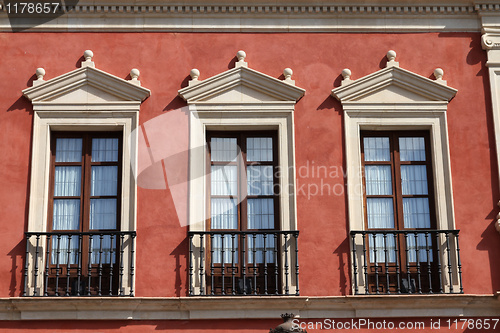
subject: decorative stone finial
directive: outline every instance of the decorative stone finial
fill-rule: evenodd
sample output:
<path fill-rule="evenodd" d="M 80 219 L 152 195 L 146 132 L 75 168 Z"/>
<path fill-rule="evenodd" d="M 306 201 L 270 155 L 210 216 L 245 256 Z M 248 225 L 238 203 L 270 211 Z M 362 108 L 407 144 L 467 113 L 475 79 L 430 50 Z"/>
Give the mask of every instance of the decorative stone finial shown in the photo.
<path fill-rule="evenodd" d="M 46 73 L 44 69 L 45 68 L 37 68 L 36 71 L 37 80 L 34 80 L 33 82 L 33 86 L 46 82 L 44 80 L 44 77 Z"/>
<path fill-rule="evenodd" d="M 389 50 L 386 55 L 386 56 L 388 60 L 386 67 L 391 67 L 396 66 L 394 67 L 399 67 L 399 62 L 396 62 L 395 59 L 397 54 L 396 53 L 394 50 Z"/>
<path fill-rule="evenodd" d="M 140 76 L 140 71 L 137 69 L 135 68 L 130 71 L 131 80 L 129 82 L 140 86 L 141 84 L 139 80 L 138 81 L 139 74 Z"/>
<path fill-rule="evenodd" d="M 341 83 L 342 86 L 346 85 L 352 82 L 354 80 L 351 80 L 351 74 L 352 74 L 350 69 L 347 68 L 343 69 L 341 75 L 342 73 L 343 79 Z"/>
<path fill-rule="evenodd" d="M 436 68 L 433 73 L 436 79 L 436 82 L 446 85 L 447 83 L 446 81 L 442 79 L 444 73 L 443 69 L 439 68 Z"/>
<path fill-rule="evenodd" d="M 284 82 L 288 83 L 292 85 L 295 85 L 295 81 L 291 79 L 291 78 L 293 74 L 293 70 L 290 68 L 285 68 L 283 72 L 284 78 L 285 76 Z"/>
<path fill-rule="evenodd" d="M 241 50 L 237 52 L 236 56 L 238 60 L 238 62 L 236 62 L 235 67 L 247 67 L 249 63 L 245 62 L 246 54 L 246 52 L 242 50 Z"/>
<path fill-rule="evenodd" d="M 200 71 L 197 69 L 195 68 L 190 71 L 191 80 L 188 82 L 189 86 L 195 85 L 196 84 L 200 82 L 198 79 L 200 75 Z"/>
<path fill-rule="evenodd" d="M 85 52 L 84 50 L 84 55 L 85 61 L 82 62 L 81 66 L 84 67 L 95 67 L 95 65 L 92 59 L 94 55 L 92 51 L 90 50 L 86 50 Z"/>

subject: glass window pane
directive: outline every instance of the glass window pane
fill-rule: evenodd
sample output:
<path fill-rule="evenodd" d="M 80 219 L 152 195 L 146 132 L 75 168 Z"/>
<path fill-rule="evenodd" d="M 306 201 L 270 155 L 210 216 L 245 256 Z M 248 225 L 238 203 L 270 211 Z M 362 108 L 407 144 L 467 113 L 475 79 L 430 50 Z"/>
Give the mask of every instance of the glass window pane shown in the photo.
<path fill-rule="evenodd" d="M 258 264 L 267 263 L 275 263 L 275 238 L 274 234 L 262 235 L 254 235 L 250 234 L 246 236 L 248 244 L 248 263 L 253 264 L 254 262 Z"/>
<path fill-rule="evenodd" d="M 402 191 L 402 195 L 427 195 L 428 192 L 426 165 L 401 165 Z"/>
<path fill-rule="evenodd" d="M 366 165 L 365 168 L 366 190 L 366 195 L 392 195 L 392 184 L 391 165 Z"/>
<path fill-rule="evenodd" d="M 423 233 L 409 233 L 407 236 L 408 260 L 410 262 L 433 262 L 432 239 L 431 234 L 426 235 Z M 416 244 L 418 244 L 418 253 L 417 248 Z"/>
<path fill-rule="evenodd" d="M 119 142 L 118 138 L 93 138 L 92 141 L 92 162 L 118 162 L 118 150 Z"/>
<path fill-rule="evenodd" d="M 89 219 L 90 229 L 116 229 L 117 211 L 117 199 L 90 199 L 90 215 Z"/>
<path fill-rule="evenodd" d="M 211 165 L 211 195 L 236 195 L 238 190 L 237 181 L 237 166 L 233 165 L 226 165 L 222 166 L 218 165 Z"/>
<path fill-rule="evenodd" d="M 58 264 L 62 266 L 68 264 L 78 264 L 79 260 L 79 236 L 51 236 L 52 243 L 51 256 L 51 264 L 57 265 Z"/>
<path fill-rule="evenodd" d="M 118 166 L 92 166 L 91 171 L 91 196 L 117 196 L 117 180 Z"/>
<path fill-rule="evenodd" d="M 56 153 L 55 162 L 81 162 L 82 156 L 82 138 L 56 138 Z"/>
<path fill-rule="evenodd" d="M 248 195 L 273 195 L 273 166 L 247 166 L 247 183 Z"/>
<path fill-rule="evenodd" d="M 54 192 L 54 196 L 80 196 L 81 182 L 81 166 L 55 166 Z"/>
<path fill-rule="evenodd" d="M 80 199 L 54 199 L 53 206 L 53 230 L 79 230 L 80 205 Z"/>
<path fill-rule="evenodd" d="M 368 228 L 375 228 L 379 229 L 390 228 L 394 228 L 394 217 L 393 202 L 392 198 L 367 198 L 367 206 Z"/>
<path fill-rule="evenodd" d="M 238 263 L 238 236 L 226 235 L 215 235 L 212 239 L 212 245 L 213 255 L 212 259 L 213 263 L 220 264 L 227 264 Z"/>
<path fill-rule="evenodd" d="M 364 161 L 390 161 L 390 152 L 389 137 L 365 137 L 363 143 L 364 141 Z"/>
<path fill-rule="evenodd" d="M 248 219 L 248 229 L 274 229 L 274 200 L 271 198 L 267 198 L 263 199 L 247 199 Z"/>
<path fill-rule="evenodd" d="M 237 144 L 237 138 L 220 138 L 212 137 L 210 143 L 211 157 L 211 161 L 236 161 L 237 156 L 239 150 Z"/>
<path fill-rule="evenodd" d="M 215 198 L 211 198 L 211 229 L 238 229 L 237 216 L 237 208 L 236 199 Z"/>
<path fill-rule="evenodd" d="M 272 138 L 268 137 L 254 137 L 250 138 L 247 138 L 247 161 L 273 161 L 273 145 Z"/>
<path fill-rule="evenodd" d="M 425 141 L 423 137 L 399 137 L 400 159 L 402 161 L 426 161 L 425 150 Z"/>
<path fill-rule="evenodd" d="M 431 225 L 430 220 L 429 202 L 428 198 L 403 198 L 404 227 L 407 228 L 430 228 Z"/>
<path fill-rule="evenodd" d="M 102 235 L 104 236 L 96 235 L 91 236 L 91 242 L 90 246 L 91 250 L 91 264 L 108 264 L 115 263 L 116 253 L 116 249 L 115 245 L 116 237 L 117 236 L 113 237 L 113 243 L 110 235 Z"/>
<path fill-rule="evenodd" d="M 392 263 L 396 262 L 396 239 L 394 234 L 387 234 L 384 238 L 384 234 L 368 234 L 369 241 L 369 245 L 370 253 L 369 252 L 370 259 L 370 263 L 386 263 L 384 262 Z"/>

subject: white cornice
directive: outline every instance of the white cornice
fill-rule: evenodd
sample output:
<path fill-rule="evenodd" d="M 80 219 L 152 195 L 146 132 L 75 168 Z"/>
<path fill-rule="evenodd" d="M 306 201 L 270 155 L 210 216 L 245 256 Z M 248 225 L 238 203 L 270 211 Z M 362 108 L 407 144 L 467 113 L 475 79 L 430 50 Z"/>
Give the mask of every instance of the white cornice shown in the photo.
<path fill-rule="evenodd" d="M 160 4 L 152 2 L 139 4 L 135 3 L 120 3 L 97 4 L 81 2 L 74 7 L 63 8 L 64 14 L 57 18 L 49 21 L 32 16 L 15 22 L 13 28 L 7 16 L 5 7 L 0 12 L 0 30 L 6 31 L 28 29 L 28 31 L 239 31 L 272 31 L 283 32 L 296 31 L 335 32 L 378 31 L 384 32 L 429 31 L 481 31 L 479 16 L 500 15 L 499 4 L 474 4 L 468 1 L 447 1 L 440 3 L 429 2 L 423 3 L 410 2 L 394 4 L 359 4 L 317 3 L 310 1 L 288 3 L 275 1 L 270 4 L 241 3 L 237 4 L 213 4 L 209 5 L 185 3 Z"/>
<path fill-rule="evenodd" d="M 280 314 L 291 311 L 302 319 L 313 318 L 374 318 L 429 317 L 500 317 L 500 303 L 498 295 L 410 295 L 376 296 L 369 295 L 365 296 L 295 297 L 222 297 L 138 298 L 74 297 L 44 298 L 0 298 L 0 320 L 145 320 L 238 319 L 245 318 L 250 319 L 279 318 Z"/>

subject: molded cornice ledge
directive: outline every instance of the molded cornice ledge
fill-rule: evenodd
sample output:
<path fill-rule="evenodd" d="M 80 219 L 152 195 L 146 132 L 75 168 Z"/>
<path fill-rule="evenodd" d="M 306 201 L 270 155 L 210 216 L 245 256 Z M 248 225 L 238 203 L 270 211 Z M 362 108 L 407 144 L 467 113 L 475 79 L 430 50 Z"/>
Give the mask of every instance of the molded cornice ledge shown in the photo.
<path fill-rule="evenodd" d="M 500 303 L 498 295 L 411 295 L 377 296 L 367 295 L 361 296 L 314 297 L 207 297 L 155 298 L 91 298 L 87 297 L 31 298 L 8 298 L 0 299 L 0 320 L 173 320 L 202 319 L 226 319 L 241 318 L 242 313 L 249 319 L 277 318 L 282 313 L 293 311 L 303 319 L 308 318 L 385 318 L 410 317 L 434 317 L 438 316 L 453 317 L 500 317 Z"/>
<path fill-rule="evenodd" d="M 0 8 L 0 31 L 12 31 L 28 29 L 32 31 L 208 31 L 232 31 L 236 32 L 259 31 L 271 31 L 294 32 L 306 31 L 329 32 L 345 32 L 368 31 L 393 32 L 416 31 L 422 32 L 437 31 L 463 32 L 480 31 L 481 27 L 478 15 L 493 15 L 500 12 L 497 4 L 480 4 L 474 5 L 472 1 L 459 0 L 423 1 L 407 1 L 403 4 L 392 1 L 358 1 L 350 2 L 331 0 L 327 2 L 300 0 L 258 1 L 245 0 L 233 2 L 224 0 L 208 5 L 200 1 L 178 1 L 167 4 L 154 1 L 129 1 L 121 2 L 109 0 L 103 4 L 97 4 L 93 1 L 80 1 L 76 6 L 62 6 L 53 17 L 41 17 L 27 16 L 9 21 L 6 7 Z"/>

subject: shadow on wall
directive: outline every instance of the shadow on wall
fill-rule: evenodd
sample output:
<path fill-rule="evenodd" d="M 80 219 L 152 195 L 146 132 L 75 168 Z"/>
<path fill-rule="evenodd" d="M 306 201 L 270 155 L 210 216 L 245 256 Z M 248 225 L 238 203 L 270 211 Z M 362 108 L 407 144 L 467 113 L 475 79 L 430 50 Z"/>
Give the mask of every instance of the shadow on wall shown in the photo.
<path fill-rule="evenodd" d="M 188 239 L 187 237 L 169 254 L 175 257 L 175 297 L 184 297 L 188 295 L 189 290 L 188 269 L 188 250 L 189 248 Z M 184 281 L 182 280 L 184 276 Z"/>
<path fill-rule="evenodd" d="M 23 289 L 22 283 L 24 282 L 22 276 L 22 271 L 25 264 L 25 258 L 24 258 L 26 243 L 23 238 L 8 254 L 11 258 L 12 263 L 10 272 L 11 276 L 11 279 L 9 287 L 9 297 L 17 297 L 22 295 Z"/>

